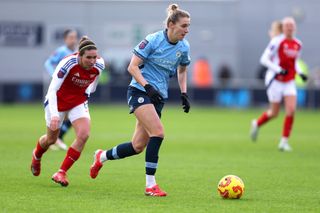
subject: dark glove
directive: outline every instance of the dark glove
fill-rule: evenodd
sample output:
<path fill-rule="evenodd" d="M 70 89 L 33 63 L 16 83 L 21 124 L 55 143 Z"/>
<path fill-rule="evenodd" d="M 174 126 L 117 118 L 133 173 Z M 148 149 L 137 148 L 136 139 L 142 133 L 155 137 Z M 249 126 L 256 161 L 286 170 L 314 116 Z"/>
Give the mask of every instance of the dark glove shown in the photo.
<path fill-rule="evenodd" d="M 283 69 L 279 72 L 279 75 L 284 75 L 282 76 L 287 75 L 288 71 Z"/>
<path fill-rule="evenodd" d="M 300 74 L 299 74 L 302 80 L 305 82 L 308 80 L 308 76 L 302 73 Z"/>
<path fill-rule="evenodd" d="M 163 100 L 162 96 L 160 94 L 154 87 L 149 84 L 146 84 L 144 87 L 148 96 L 150 97 L 152 103 L 154 104 L 158 104 L 162 102 Z"/>
<path fill-rule="evenodd" d="M 86 97 L 86 100 L 89 100 L 90 96 L 89 94 L 85 93 L 84 92 L 84 96 Z"/>
<path fill-rule="evenodd" d="M 188 113 L 190 109 L 190 104 L 188 96 L 186 93 L 181 93 L 181 97 L 183 109 L 185 113 Z"/>

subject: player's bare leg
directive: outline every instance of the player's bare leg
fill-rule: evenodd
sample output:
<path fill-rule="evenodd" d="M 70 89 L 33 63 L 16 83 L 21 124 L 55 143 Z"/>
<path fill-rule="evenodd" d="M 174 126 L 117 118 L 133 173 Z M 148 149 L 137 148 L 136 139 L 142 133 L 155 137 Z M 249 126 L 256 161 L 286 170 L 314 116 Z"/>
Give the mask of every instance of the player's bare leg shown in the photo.
<path fill-rule="evenodd" d="M 280 151 L 292 151 L 292 149 L 288 142 L 288 139 L 290 135 L 294 121 L 294 115 L 296 108 L 296 96 L 285 96 L 284 99 L 285 109 L 285 113 L 286 113 L 283 125 L 283 130 L 282 137 L 281 139 L 278 147 Z"/>
<path fill-rule="evenodd" d="M 46 152 L 50 145 L 54 144 L 59 134 L 59 129 L 54 131 L 47 127 L 47 134 L 40 137 L 37 144 L 35 149 L 33 150 L 31 167 L 31 171 L 34 176 L 39 176 L 41 171 L 41 159 L 42 155 Z"/>
<path fill-rule="evenodd" d="M 58 172 L 57 172 L 52 176 L 52 180 L 57 183 L 58 183 L 62 186 L 68 186 L 69 182 L 67 178 L 67 172 L 72 166 L 76 160 L 78 160 L 85 145 L 89 137 L 90 129 L 90 119 L 86 118 L 79 118 L 72 123 L 75 130 L 76 136 L 76 138 L 73 143 L 68 150 L 65 158 Z"/>
<path fill-rule="evenodd" d="M 168 194 L 161 190 L 159 186 L 156 184 L 155 175 L 158 163 L 158 153 L 160 149 L 161 144 L 164 137 L 164 129 L 160 119 L 153 105 L 151 104 L 148 104 L 141 106 L 134 111 L 135 115 L 139 122 L 143 127 L 146 132 L 148 133 L 149 139 L 146 151 L 146 184 L 145 195 L 150 196 L 165 196 Z"/>
<path fill-rule="evenodd" d="M 272 102 L 274 103 L 270 103 L 270 105 L 269 109 L 265 112 L 257 119 L 252 120 L 251 123 L 250 136 L 252 140 L 253 141 L 255 142 L 257 140 L 259 128 L 270 120 L 278 116 L 280 109 L 281 105 L 280 103 Z"/>

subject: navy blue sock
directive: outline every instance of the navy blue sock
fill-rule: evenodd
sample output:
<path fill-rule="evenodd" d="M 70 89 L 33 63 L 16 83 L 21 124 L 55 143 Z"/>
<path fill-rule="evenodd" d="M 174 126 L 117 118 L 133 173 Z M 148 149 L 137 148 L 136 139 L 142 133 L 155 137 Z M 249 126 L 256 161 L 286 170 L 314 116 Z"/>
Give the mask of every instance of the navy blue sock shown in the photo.
<path fill-rule="evenodd" d="M 59 138 L 62 140 L 65 134 L 70 128 L 72 125 L 70 121 L 69 120 L 65 120 L 62 125 L 60 129 Z"/>
<path fill-rule="evenodd" d="M 146 160 L 146 174 L 149 175 L 154 175 L 156 171 L 158 164 L 158 155 L 161 144 L 163 140 L 163 138 L 159 137 L 150 137 L 150 138 L 146 151 L 145 162 Z"/>
<path fill-rule="evenodd" d="M 120 159 L 134 155 L 136 155 L 137 154 L 133 147 L 132 142 L 130 142 L 126 143 L 120 144 L 107 151 L 106 155 L 108 160 L 113 160 Z"/>

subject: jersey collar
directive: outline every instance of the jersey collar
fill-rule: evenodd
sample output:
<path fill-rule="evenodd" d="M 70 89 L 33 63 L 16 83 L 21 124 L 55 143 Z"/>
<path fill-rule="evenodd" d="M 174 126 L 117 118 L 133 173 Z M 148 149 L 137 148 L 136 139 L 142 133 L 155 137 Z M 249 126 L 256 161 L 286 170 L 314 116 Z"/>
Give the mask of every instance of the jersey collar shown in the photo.
<path fill-rule="evenodd" d="M 176 45 L 179 41 L 175 43 L 171 42 L 170 41 L 168 37 L 167 32 L 169 30 L 165 29 L 163 32 L 166 39 L 168 43 L 172 45 Z"/>

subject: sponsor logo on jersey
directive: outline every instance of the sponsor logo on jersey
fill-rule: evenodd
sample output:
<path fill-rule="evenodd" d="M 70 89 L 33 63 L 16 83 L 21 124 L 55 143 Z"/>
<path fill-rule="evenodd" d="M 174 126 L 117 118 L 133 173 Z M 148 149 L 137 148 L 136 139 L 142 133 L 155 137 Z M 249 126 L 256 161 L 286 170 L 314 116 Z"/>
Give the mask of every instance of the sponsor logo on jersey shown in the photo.
<path fill-rule="evenodd" d="M 176 56 L 178 58 L 180 58 L 182 54 L 180 51 L 177 51 Z"/>
<path fill-rule="evenodd" d="M 79 77 L 80 77 L 80 76 L 79 72 L 78 72 L 73 75 Z"/>
<path fill-rule="evenodd" d="M 284 47 L 284 51 L 283 49 L 285 55 L 288 57 L 292 58 L 296 58 L 298 54 L 299 51 L 297 49 L 293 48 L 289 48 L 289 47 L 285 45 Z"/>
<path fill-rule="evenodd" d="M 142 41 L 141 42 L 139 45 L 139 49 L 144 49 L 147 45 L 149 42 L 145 39 Z"/>
<path fill-rule="evenodd" d="M 89 85 L 91 82 L 91 80 L 83 79 L 79 79 L 76 77 L 72 77 L 72 82 L 76 85 L 80 87 L 85 87 L 89 86 Z"/>

